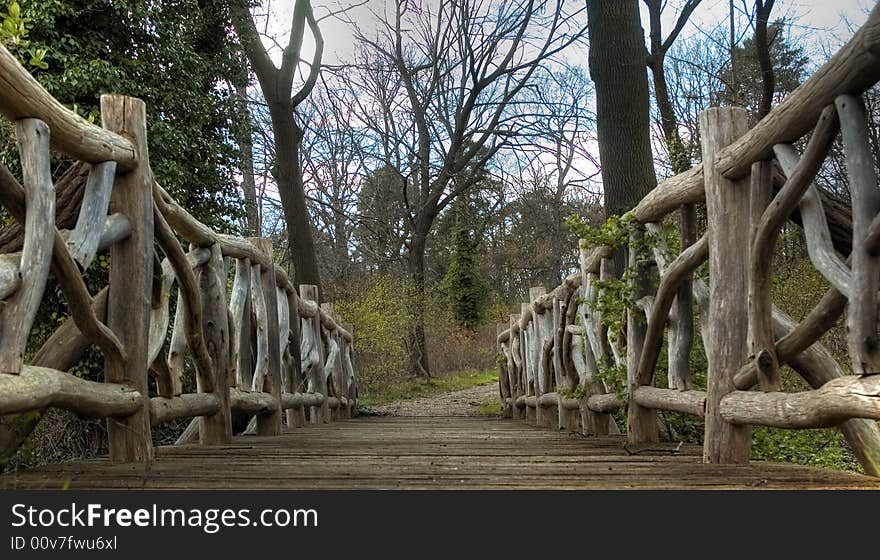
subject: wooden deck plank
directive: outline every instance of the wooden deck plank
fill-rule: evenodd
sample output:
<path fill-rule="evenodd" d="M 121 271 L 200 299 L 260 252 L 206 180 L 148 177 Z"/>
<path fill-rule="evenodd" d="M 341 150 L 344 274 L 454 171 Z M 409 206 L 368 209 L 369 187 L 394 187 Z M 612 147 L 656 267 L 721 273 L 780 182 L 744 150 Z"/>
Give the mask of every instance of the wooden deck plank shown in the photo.
<path fill-rule="evenodd" d="M 699 446 L 682 446 L 678 453 L 672 453 L 673 444 L 658 444 L 635 454 L 620 437 L 583 438 L 579 435 L 540 429 L 522 422 L 475 418 L 410 418 L 370 417 L 291 430 L 279 437 L 237 437 L 232 444 L 217 446 L 170 446 L 158 448 L 155 461 L 149 464 L 114 465 L 105 458 L 53 466 L 0 476 L 0 488 L 65 488 L 346 489 L 477 489 L 533 488 L 538 489 L 640 489 L 861 488 L 880 489 L 880 481 L 856 474 L 785 464 L 754 462 L 746 466 L 702 465 Z"/>

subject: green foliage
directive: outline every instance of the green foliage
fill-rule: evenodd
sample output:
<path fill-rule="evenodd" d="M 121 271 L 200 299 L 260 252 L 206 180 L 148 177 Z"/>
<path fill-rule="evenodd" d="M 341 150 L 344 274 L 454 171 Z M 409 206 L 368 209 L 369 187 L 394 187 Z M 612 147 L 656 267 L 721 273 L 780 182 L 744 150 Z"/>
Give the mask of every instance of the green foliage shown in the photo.
<path fill-rule="evenodd" d="M 479 239 L 470 228 L 464 205 L 457 202 L 452 210 L 455 214 L 452 239 L 452 253 L 447 273 L 444 279 L 444 287 L 447 292 L 452 315 L 457 324 L 469 330 L 475 330 L 485 319 L 489 290 L 480 273 Z"/>
<path fill-rule="evenodd" d="M 631 214 L 625 214 L 622 216 L 612 215 L 599 227 L 590 226 L 581 216 L 571 215 L 566 220 L 566 226 L 581 238 L 581 248 L 589 248 L 605 246 L 615 250 L 626 244 L 634 226 L 637 222 Z"/>
<path fill-rule="evenodd" d="M 29 32 L 29 26 L 30 18 L 22 17 L 20 6 L 17 1 L 13 1 L 8 6 L 5 12 L 0 12 L 0 42 L 20 58 L 22 62 L 32 67 L 44 70 L 49 67 L 44 61 L 47 52 L 46 48 L 33 47 L 27 39 Z"/>
<path fill-rule="evenodd" d="M 120 93 L 141 98 L 146 102 L 151 167 L 158 182 L 198 219 L 222 231 L 232 231 L 234 220 L 243 214 L 235 178 L 238 156 L 231 129 L 241 125 L 230 82 L 245 80 L 244 69 L 230 34 L 226 3 L 219 0 L 171 0 L 160 2 L 133 0 L 110 2 L 103 0 L 20 0 L 20 9 L 9 6 L 4 14 L 4 29 L 17 11 L 19 23 L 14 23 L 19 59 L 34 66 L 36 78 L 54 97 L 94 123 L 100 120 L 99 98 L 103 93 Z M 2 158 L 13 168 L 17 159 L 12 141 L 6 138 Z M 26 44 L 26 54 L 20 50 L 23 40 Z"/>
<path fill-rule="evenodd" d="M 481 403 L 477 411 L 477 416 L 495 417 L 500 416 L 502 412 L 502 406 L 500 400 L 496 399 L 495 399 Z"/>
<path fill-rule="evenodd" d="M 757 459 L 793 463 L 818 467 L 856 471 L 860 467 L 847 448 L 843 434 L 838 430 L 827 429 L 815 430 L 788 430 L 757 427 L 753 429 L 752 444 L 752 458 Z"/>

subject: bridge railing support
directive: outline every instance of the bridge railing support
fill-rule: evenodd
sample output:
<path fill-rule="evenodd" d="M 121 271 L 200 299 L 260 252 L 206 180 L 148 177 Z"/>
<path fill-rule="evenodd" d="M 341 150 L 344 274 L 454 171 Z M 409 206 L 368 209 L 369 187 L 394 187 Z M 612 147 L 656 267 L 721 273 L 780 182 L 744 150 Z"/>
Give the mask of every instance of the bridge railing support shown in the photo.
<path fill-rule="evenodd" d="M 28 413 L 56 407 L 107 420 L 111 460 L 119 462 L 145 462 L 153 459 L 152 427 L 180 418 L 193 419 L 177 443 L 227 444 L 236 432 L 280 435 L 285 409 L 289 427 L 303 426 L 307 409 L 315 423 L 353 415 L 358 398 L 351 327 L 345 327 L 332 309 L 321 310 L 315 287 L 302 286 L 302 299 L 283 269 L 273 261 L 270 239 L 248 239 L 217 233 L 191 216 L 153 179 L 147 144 L 145 104 L 139 99 L 109 94 L 101 98 L 103 128 L 90 124 L 52 98 L 4 47 L 0 46 L 0 112 L 16 124 L 22 160 L 23 184 L 0 163 L 0 202 L 23 230 L 23 251 L 0 256 L 0 413 L 6 417 L 0 429 L 12 426 L 13 437 L 0 456 L 9 458 L 37 424 Z M 50 145 L 63 154 L 82 161 L 83 196 L 75 231 L 55 230 L 55 192 L 50 169 Z M 34 365 L 23 363 L 24 350 L 51 269 L 65 295 L 71 316 L 36 354 Z M 67 373 L 91 345 L 97 346 L 105 356 L 105 383 L 88 381 Z M 110 250 L 110 285 L 93 298 L 81 277 L 99 252 Z M 194 364 L 197 393 L 184 393 L 187 353 Z M 171 293 L 177 284 L 177 307 L 171 323 Z M 228 275 L 234 261 L 235 279 L 230 292 Z M 189 253 L 180 246 L 179 237 L 190 243 Z"/>
<path fill-rule="evenodd" d="M 875 157 L 870 148 L 867 112 L 859 95 L 880 80 L 875 52 L 880 46 L 880 5 L 845 47 L 749 131 L 743 108 L 711 108 L 700 116 L 703 164 L 663 181 L 621 220 L 629 230 L 629 285 L 624 296 L 611 291 L 610 256 L 622 247 L 581 246 L 580 269 L 551 291 L 532 289 L 520 312 L 497 337 L 502 355 L 501 395 L 507 386 L 514 415 L 544 427 L 572 429 L 567 411 L 579 410 L 579 429 L 586 434 L 602 435 L 619 429 L 609 416 L 625 408 L 628 442 L 639 445 L 656 441 L 662 432 L 657 411 L 671 411 L 705 418 L 704 462 L 741 464 L 749 460 L 751 425 L 793 429 L 839 426 L 866 473 L 880 477 L 880 358 L 878 296 L 880 260 L 880 198 Z M 797 210 L 812 266 L 829 282 L 830 288 L 800 324 L 771 304 L 773 248 L 782 226 Z M 813 181 L 840 131 L 842 135 L 852 207 L 852 226 L 840 222 L 831 230 L 823 205 L 827 201 Z M 819 341 L 845 311 L 849 354 L 855 375 L 848 375 Z M 696 390 L 689 359 L 695 332 L 693 302 L 699 309 L 699 331 L 708 362 L 707 390 Z M 681 250 L 675 255 L 666 245 L 661 221 L 679 208 Z M 782 393 L 779 367 L 789 364 L 813 389 L 809 391 Z M 602 317 L 608 297 L 626 299 L 625 328 L 620 317 Z M 666 387 L 654 376 L 666 332 L 669 363 Z M 707 230 L 698 239 L 692 206 L 706 202 Z M 649 294 L 643 278 L 660 273 L 656 293 Z M 791 145 L 813 129 L 802 155 Z M 708 260 L 708 280 L 695 272 Z M 554 406 L 559 411 L 556 425 L 547 420 Z M 562 302 L 577 306 L 561 313 Z M 649 244 L 653 260 L 641 254 Z"/>

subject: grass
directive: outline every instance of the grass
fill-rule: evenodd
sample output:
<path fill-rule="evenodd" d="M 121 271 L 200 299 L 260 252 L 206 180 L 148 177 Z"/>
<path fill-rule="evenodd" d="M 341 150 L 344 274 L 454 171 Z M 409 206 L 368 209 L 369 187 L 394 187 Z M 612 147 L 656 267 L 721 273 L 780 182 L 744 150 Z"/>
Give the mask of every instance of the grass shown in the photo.
<path fill-rule="evenodd" d="M 477 412 L 478 416 L 496 417 L 501 415 L 502 409 L 501 403 L 498 399 L 494 399 L 491 401 L 483 402 L 480 406 Z"/>
<path fill-rule="evenodd" d="M 380 405 L 407 400 L 411 400 L 498 382 L 498 372 L 494 369 L 487 370 L 472 370 L 448 374 L 441 377 L 434 377 L 427 380 L 419 379 L 409 379 L 393 384 L 382 386 L 363 394 L 359 398 L 359 403 L 367 407 Z"/>

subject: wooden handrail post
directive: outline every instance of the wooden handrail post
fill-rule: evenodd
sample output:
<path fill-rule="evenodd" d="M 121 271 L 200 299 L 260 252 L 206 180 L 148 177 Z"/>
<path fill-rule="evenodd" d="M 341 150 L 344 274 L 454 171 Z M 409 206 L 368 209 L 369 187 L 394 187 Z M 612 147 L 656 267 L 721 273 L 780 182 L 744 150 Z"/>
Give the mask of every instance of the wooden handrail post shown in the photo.
<path fill-rule="evenodd" d="M 252 286 L 252 289 L 262 289 L 267 312 L 268 356 L 268 372 L 264 379 L 262 390 L 270 394 L 275 402 L 276 408 L 272 413 L 257 415 L 257 433 L 262 436 L 275 435 L 280 435 L 282 431 L 281 396 L 281 359 L 278 334 L 279 327 L 278 320 L 278 309 L 274 266 L 261 267 L 260 286 Z M 272 244 L 270 238 L 252 237 L 248 240 L 262 252 L 267 255 L 272 263 Z"/>
<path fill-rule="evenodd" d="M 497 339 L 499 335 L 509 328 L 507 323 L 496 323 L 496 359 L 498 367 L 498 376 L 499 396 L 501 400 L 502 417 L 509 418 L 512 416 L 511 405 L 511 400 L 512 394 L 509 373 L 509 367 L 507 359 L 509 344 L 509 339 L 506 344 Z"/>
<path fill-rule="evenodd" d="M 309 408 L 309 423 L 324 423 L 329 422 L 329 411 L 326 379 L 323 375 L 323 366 L 325 358 L 323 344 L 321 338 L 321 327 L 320 312 L 310 318 L 303 318 L 303 335 L 310 337 L 309 344 L 315 346 L 312 358 L 318 363 L 311 363 L 308 372 L 302 372 L 309 375 L 308 384 L 309 390 L 323 394 L 325 398 L 321 405 Z M 312 302 L 317 306 L 318 300 L 318 287 L 314 285 L 299 285 L 301 299 Z"/>
<path fill-rule="evenodd" d="M 566 308 L 565 302 L 554 296 L 553 303 L 552 319 L 553 329 L 553 338 L 554 342 L 552 366 L 557 394 L 557 425 L 558 429 L 573 432 L 578 431 L 579 421 L 579 410 L 570 410 L 563 406 L 563 396 L 560 392 L 563 388 L 569 390 L 575 389 L 573 381 L 564 374 L 562 361 Z"/>
<path fill-rule="evenodd" d="M 328 396 L 340 397 L 339 386 L 338 366 L 337 362 L 339 353 L 338 342 L 336 332 L 324 329 L 322 336 L 322 342 L 326 332 L 327 345 L 325 349 L 325 359 L 324 368 L 322 374 L 327 387 L 326 396 Z M 329 317 L 333 318 L 333 306 L 331 302 L 320 303 L 320 308 L 322 313 Z M 329 409 L 328 420 L 339 420 L 339 407 Z M 331 352 L 331 345 L 336 345 L 337 348 L 335 356 Z M 327 369 L 328 365 L 330 369 L 328 374 Z M 331 385 L 333 389 L 331 392 Z"/>
<path fill-rule="evenodd" d="M 303 392 L 303 380 L 301 346 L 301 320 L 298 309 L 298 295 L 292 292 L 286 293 L 290 318 L 290 326 L 292 334 L 290 353 L 291 362 L 288 366 L 288 391 L 293 392 Z M 286 410 L 286 414 L 288 427 L 305 427 L 305 406 Z"/>
<path fill-rule="evenodd" d="M 746 111 L 739 107 L 709 108 L 700 114 L 699 122 L 701 136 L 708 222 L 710 286 L 708 374 L 703 461 L 709 463 L 747 463 L 750 455 L 751 427 L 729 424 L 720 415 L 720 400 L 734 389 L 733 376 L 748 358 L 748 294 L 749 244 L 745 242 L 750 237 L 750 197 L 748 177 L 735 181 L 724 178 L 715 163 L 717 153 L 748 131 L 748 119 Z"/>
<path fill-rule="evenodd" d="M 659 435 L 656 411 L 639 405 L 632 396 L 639 385 L 638 370 L 646 334 L 647 327 L 643 310 L 636 308 L 629 308 L 627 314 L 627 338 L 626 351 L 628 405 L 627 420 L 627 438 L 629 443 L 650 443 L 659 441 Z M 644 236 L 643 228 L 639 226 L 630 236 L 628 255 L 628 265 L 632 274 L 632 297 L 636 301 L 646 295 L 648 290 L 648 270 L 641 258 L 641 247 Z"/>
<path fill-rule="evenodd" d="M 527 397 L 532 397 L 536 396 L 535 363 L 533 348 L 534 330 L 535 325 L 533 317 L 528 323 L 525 328 L 521 329 L 521 346 L 523 369 L 523 394 Z M 531 423 L 536 421 L 536 407 L 531 407 L 526 404 L 524 418 Z M 527 302 L 521 304 L 521 317 L 531 316 L 530 304 Z"/>
<path fill-rule="evenodd" d="M 356 410 L 356 386 L 355 373 L 353 367 L 353 353 L 355 332 L 353 323 L 342 323 L 342 327 L 352 335 L 352 341 L 347 341 L 342 338 L 343 346 L 343 352 L 341 352 L 342 361 L 345 374 L 345 386 L 343 390 L 343 395 L 346 396 L 349 402 L 346 412 L 345 417 L 350 418 L 354 417 Z"/>
<path fill-rule="evenodd" d="M 225 270 L 219 245 L 215 243 L 211 248 L 211 256 L 207 263 L 198 269 L 197 278 L 201 297 L 202 311 L 202 328 L 206 346 L 212 362 L 213 388 L 212 392 L 218 399 L 220 406 L 218 412 L 212 415 L 200 417 L 199 434 L 201 443 L 206 445 L 227 443 L 231 441 L 232 435 L 231 414 L 229 396 L 229 382 L 230 362 L 229 355 L 230 333 L 228 321 L 226 298 L 226 279 L 223 274 Z M 205 392 L 200 385 L 199 392 Z"/>
<path fill-rule="evenodd" d="M 149 161 L 146 126 L 145 104 L 142 100 L 120 95 L 101 95 L 102 126 L 129 138 L 137 151 L 137 165 L 130 171 L 116 175 L 111 197 L 111 211 L 126 214 L 132 226 L 132 236 L 111 246 L 107 317 L 107 325 L 119 338 L 125 349 L 125 368 L 121 371 L 114 370 L 109 363 L 105 366 L 105 377 L 108 382 L 124 384 L 140 392 L 143 406 L 134 414 L 124 418 L 107 418 L 110 459 L 115 462 L 150 461 L 153 457 L 148 388 L 148 346 L 154 237 L 152 186 L 153 179 Z"/>
<path fill-rule="evenodd" d="M 525 395 L 524 387 L 525 383 L 523 365 L 521 335 L 519 328 L 520 314 L 510 314 L 509 319 L 509 326 L 511 334 L 509 343 L 510 347 L 511 358 L 508 365 L 511 382 L 511 395 L 513 403 L 512 410 L 512 417 L 516 419 L 524 419 L 526 416 L 525 408 L 519 408 L 516 404 L 518 398 Z M 514 336 L 514 330 L 517 330 Z"/>
<path fill-rule="evenodd" d="M 542 408 L 538 402 L 541 396 L 552 391 L 553 375 L 550 366 L 549 352 L 553 339 L 552 313 L 546 311 L 539 314 L 533 306 L 532 324 L 534 325 L 533 354 L 535 362 L 535 385 L 536 405 L 535 409 L 537 426 L 552 428 L 558 428 L 558 414 L 554 407 Z M 529 299 L 532 304 L 539 298 L 545 295 L 548 291 L 543 287 L 532 287 L 529 291 Z"/>

